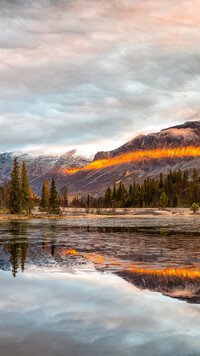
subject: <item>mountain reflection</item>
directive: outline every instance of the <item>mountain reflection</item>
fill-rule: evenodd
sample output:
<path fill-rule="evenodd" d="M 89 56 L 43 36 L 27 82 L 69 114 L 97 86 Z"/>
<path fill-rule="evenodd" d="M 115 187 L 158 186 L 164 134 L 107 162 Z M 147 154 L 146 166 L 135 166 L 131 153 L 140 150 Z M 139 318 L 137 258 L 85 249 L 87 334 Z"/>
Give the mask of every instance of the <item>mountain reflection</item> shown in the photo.
<path fill-rule="evenodd" d="M 76 270 L 97 271 L 114 273 L 140 289 L 146 289 L 192 303 L 200 303 L 200 244 L 197 231 L 190 234 L 160 227 L 117 227 L 67 226 L 62 222 L 55 221 L 47 223 L 14 222 L 1 223 L 0 250 L 0 270 L 11 270 L 14 278 L 28 268 L 37 267 L 43 268 L 50 267 L 58 267 L 69 272 Z"/>

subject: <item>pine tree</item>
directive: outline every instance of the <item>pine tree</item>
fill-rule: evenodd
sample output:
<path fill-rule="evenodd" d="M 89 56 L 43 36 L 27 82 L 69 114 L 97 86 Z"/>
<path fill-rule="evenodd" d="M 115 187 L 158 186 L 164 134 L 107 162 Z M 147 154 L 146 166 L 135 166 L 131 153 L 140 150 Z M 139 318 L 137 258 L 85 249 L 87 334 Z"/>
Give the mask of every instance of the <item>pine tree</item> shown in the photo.
<path fill-rule="evenodd" d="M 20 205 L 20 197 L 21 193 L 20 184 L 20 180 L 19 167 L 17 159 L 15 158 L 13 162 L 13 168 L 11 173 L 10 190 L 9 207 L 11 215 L 12 214 L 16 214 L 20 213 L 21 210 Z"/>
<path fill-rule="evenodd" d="M 45 183 L 43 183 L 42 188 L 42 193 L 39 206 L 39 210 L 41 211 L 45 211 L 47 208 L 47 203 L 46 194 L 45 187 Z"/>
<path fill-rule="evenodd" d="M 191 212 L 192 210 L 194 214 L 196 212 L 199 210 L 199 204 L 194 202 L 190 208 Z"/>
<path fill-rule="evenodd" d="M 160 173 L 159 187 L 159 189 L 162 189 L 164 184 L 163 181 L 163 175 L 164 174 Z"/>
<path fill-rule="evenodd" d="M 62 207 L 68 207 L 68 199 L 67 188 L 65 187 L 64 186 L 61 190 L 61 194 L 60 198 Z"/>
<path fill-rule="evenodd" d="M 33 209 L 35 204 L 34 203 L 34 192 L 33 194 L 32 189 L 30 186 L 29 192 L 29 196 L 28 209 L 30 214 L 32 210 Z"/>
<path fill-rule="evenodd" d="M 88 194 L 86 202 L 86 207 L 89 209 L 90 208 L 91 200 L 90 194 Z"/>
<path fill-rule="evenodd" d="M 32 199 L 33 199 L 33 195 L 32 188 L 30 186 L 29 193 L 29 198 Z"/>
<path fill-rule="evenodd" d="M 187 168 L 184 172 L 183 177 L 183 182 L 185 187 L 186 187 L 188 183 L 188 179 L 189 173 L 188 175 L 188 171 Z"/>
<path fill-rule="evenodd" d="M 58 195 L 56 188 L 55 181 L 53 177 L 51 184 L 50 194 L 49 203 L 49 212 L 52 214 L 59 214 L 60 212 L 59 204 Z"/>
<path fill-rule="evenodd" d="M 22 164 L 21 175 L 21 206 L 22 210 L 26 210 L 28 213 L 29 207 L 29 185 L 27 176 L 27 172 L 24 160 Z"/>
<path fill-rule="evenodd" d="M 120 180 L 119 186 L 117 190 L 117 201 L 121 201 L 122 197 L 122 184 Z"/>
<path fill-rule="evenodd" d="M 122 184 L 121 187 L 121 204 L 120 202 L 121 208 L 123 208 L 125 207 L 125 203 L 126 191 L 124 184 Z"/>
<path fill-rule="evenodd" d="M 45 187 L 45 192 L 47 204 L 48 206 L 49 200 L 49 183 L 48 178 L 46 178 Z"/>
<path fill-rule="evenodd" d="M 163 192 L 160 197 L 160 205 L 163 209 L 164 208 L 168 205 L 168 199 L 167 195 Z"/>
<path fill-rule="evenodd" d="M 117 200 L 117 196 L 116 187 L 116 183 L 114 183 L 112 195 L 112 200 L 115 200 L 113 201 Z"/>
<path fill-rule="evenodd" d="M 105 203 L 106 207 L 110 208 L 112 204 L 112 192 L 110 187 L 108 187 L 105 193 L 105 197 L 104 200 L 105 198 Z"/>
<path fill-rule="evenodd" d="M 199 178 L 197 169 L 195 168 L 194 167 L 192 178 L 195 183 L 198 179 Z"/>

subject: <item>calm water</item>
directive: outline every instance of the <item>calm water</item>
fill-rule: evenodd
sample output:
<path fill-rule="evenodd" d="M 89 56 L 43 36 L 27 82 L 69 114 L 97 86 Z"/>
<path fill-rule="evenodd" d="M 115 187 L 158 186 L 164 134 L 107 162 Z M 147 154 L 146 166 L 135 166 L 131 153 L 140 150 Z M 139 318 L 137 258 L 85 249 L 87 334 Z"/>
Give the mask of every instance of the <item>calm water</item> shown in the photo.
<path fill-rule="evenodd" d="M 0 222 L 0 354 L 4 356 L 69 355 L 133 355 L 137 356 L 144 355 L 152 356 L 159 355 L 200 355 L 200 221 L 199 217 L 189 218 L 137 218 L 133 219 L 125 218 L 74 219 L 52 221 L 48 220 L 5 222 Z"/>

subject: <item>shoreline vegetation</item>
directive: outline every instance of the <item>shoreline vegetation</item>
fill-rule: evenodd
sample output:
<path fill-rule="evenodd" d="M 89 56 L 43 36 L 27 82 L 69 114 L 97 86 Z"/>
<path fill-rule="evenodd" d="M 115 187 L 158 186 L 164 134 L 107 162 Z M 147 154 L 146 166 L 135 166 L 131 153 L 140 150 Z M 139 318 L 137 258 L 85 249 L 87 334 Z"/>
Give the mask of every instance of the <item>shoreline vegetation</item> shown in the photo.
<path fill-rule="evenodd" d="M 127 187 L 121 181 L 117 183 L 113 183 L 113 187 L 107 187 L 103 196 L 95 197 L 89 194 L 85 196 L 76 196 L 69 203 L 67 186 L 65 186 L 58 192 L 54 178 L 52 178 L 50 186 L 48 179 L 42 184 L 42 190 L 41 197 L 37 197 L 28 181 L 28 176 L 24 160 L 20 168 L 16 157 L 13 161 L 13 168 L 10 175 L 10 181 L 0 187 L 0 219 L 8 219 L 12 220 L 21 219 L 49 219 L 74 217 L 115 216 L 185 216 L 190 216 L 195 213 L 198 215 L 200 198 L 200 176 L 195 168 L 190 178 L 188 170 L 182 171 L 171 171 L 164 177 L 162 173 L 158 179 L 150 178 L 145 179 L 143 183 L 136 183 L 135 181 Z"/>
<path fill-rule="evenodd" d="M 83 218 L 88 219 L 113 217 L 129 218 L 156 217 L 167 218 L 180 217 L 200 217 L 200 212 L 193 213 L 189 208 L 139 208 L 121 208 L 111 209 L 107 208 L 101 209 L 67 208 L 61 210 L 60 214 L 49 214 L 45 212 L 41 212 L 36 207 L 31 214 L 13 214 L 2 212 L 0 212 L 0 220 L 22 220 L 45 219 L 60 219 Z"/>

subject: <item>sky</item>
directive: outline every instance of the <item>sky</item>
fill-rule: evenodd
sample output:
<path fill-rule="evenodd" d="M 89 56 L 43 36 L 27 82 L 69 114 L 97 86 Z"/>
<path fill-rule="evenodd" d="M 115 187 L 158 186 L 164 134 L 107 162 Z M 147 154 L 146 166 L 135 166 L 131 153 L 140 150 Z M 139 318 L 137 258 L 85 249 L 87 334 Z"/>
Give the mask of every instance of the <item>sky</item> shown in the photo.
<path fill-rule="evenodd" d="M 47 150 L 58 152 L 77 147 L 84 152 L 93 153 L 99 150 L 108 150 L 119 146 L 139 134 L 155 131 L 190 120 L 199 120 L 200 102 L 200 0 L 33 0 L 1 0 L 0 17 L 0 151 L 27 150 Z"/>

